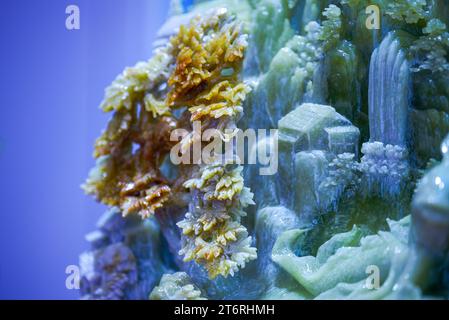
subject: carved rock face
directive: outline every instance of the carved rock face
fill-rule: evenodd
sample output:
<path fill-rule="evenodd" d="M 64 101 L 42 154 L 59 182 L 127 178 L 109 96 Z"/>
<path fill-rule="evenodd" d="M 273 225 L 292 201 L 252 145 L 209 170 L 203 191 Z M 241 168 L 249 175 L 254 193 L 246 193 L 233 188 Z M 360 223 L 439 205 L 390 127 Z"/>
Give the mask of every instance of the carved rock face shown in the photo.
<path fill-rule="evenodd" d="M 417 244 L 423 247 L 433 253 L 440 254 L 448 253 L 449 245 L 449 150 L 449 136 L 447 136 L 442 145 L 441 150 L 443 154 L 443 162 L 437 166 L 424 176 L 417 189 L 413 204 L 412 213 L 414 229 L 414 236 Z"/>

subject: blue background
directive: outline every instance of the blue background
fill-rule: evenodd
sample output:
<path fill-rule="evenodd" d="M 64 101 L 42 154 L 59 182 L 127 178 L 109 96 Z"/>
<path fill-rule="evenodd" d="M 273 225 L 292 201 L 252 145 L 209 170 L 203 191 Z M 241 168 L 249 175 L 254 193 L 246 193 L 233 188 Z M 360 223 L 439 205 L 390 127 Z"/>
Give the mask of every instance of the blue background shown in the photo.
<path fill-rule="evenodd" d="M 83 235 L 94 229 L 95 222 L 106 208 L 83 194 L 80 186 L 94 162 L 91 156 L 93 143 L 109 118 L 98 109 L 105 88 L 123 68 L 151 56 L 151 44 L 158 29 L 167 17 L 170 0 L 27 0 L 3 0 L 0 11 L 1 48 L 0 53 L 0 226 L 0 299 L 77 299 L 80 293 L 75 290 L 67 290 L 65 286 L 65 266 L 78 263 L 78 255 L 87 248 Z M 79 5 L 81 15 L 81 30 L 69 31 L 65 28 L 65 8 L 70 4 Z"/>

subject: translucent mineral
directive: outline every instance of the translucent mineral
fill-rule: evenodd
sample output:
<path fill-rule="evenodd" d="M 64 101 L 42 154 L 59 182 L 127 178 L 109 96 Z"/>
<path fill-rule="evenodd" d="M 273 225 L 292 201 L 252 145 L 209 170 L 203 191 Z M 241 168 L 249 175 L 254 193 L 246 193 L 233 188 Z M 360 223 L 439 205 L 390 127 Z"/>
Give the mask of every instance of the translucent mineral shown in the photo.
<path fill-rule="evenodd" d="M 106 89 L 101 109 L 113 115 L 95 144 L 94 153 L 96 163 L 83 186 L 85 191 L 110 208 L 86 237 L 91 248 L 80 256 L 82 299 L 89 299 L 412 299 L 447 299 L 449 295 L 449 79 L 449 6 L 445 1 L 291 0 L 200 0 L 189 3 L 173 0 L 168 20 L 159 30 L 152 57 L 125 69 Z M 239 130 L 275 130 L 273 135 L 260 136 L 248 149 L 243 159 L 235 159 L 234 131 Z M 274 152 L 278 170 L 270 175 L 261 175 L 262 162 L 246 163 L 261 150 Z M 199 161 L 208 142 L 204 134 L 217 131 L 218 140 L 230 144 L 230 155 L 221 148 L 209 149 L 210 162 Z M 379 9 L 379 17 L 368 16 L 365 9 L 374 3 Z M 173 161 L 173 156 L 190 161 Z"/>

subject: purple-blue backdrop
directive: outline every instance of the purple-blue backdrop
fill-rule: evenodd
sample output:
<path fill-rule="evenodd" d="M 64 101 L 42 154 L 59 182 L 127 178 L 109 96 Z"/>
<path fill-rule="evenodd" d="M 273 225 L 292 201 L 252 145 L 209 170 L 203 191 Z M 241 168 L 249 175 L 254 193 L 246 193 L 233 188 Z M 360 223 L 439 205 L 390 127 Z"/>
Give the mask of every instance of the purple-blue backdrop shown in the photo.
<path fill-rule="evenodd" d="M 1 66 L 0 78 L 0 299 L 76 299 L 80 294 L 75 290 L 67 290 L 65 286 L 65 269 L 67 265 L 78 263 L 78 254 L 87 248 L 83 235 L 93 229 L 96 220 L 105 209 L 83 194 L 79 187 L 93 163 L 91 156 L 93 143 L 108 119 L 98 108 L 105 88 L 123 68 L 151 55 L 151 44 L 156 32 L 167 16 L 169 0 L 3 0 L 0 11 Z M 79 5 L 81 15 L 81 30 L 68 32 L 65 27 L 65 8 L 70 4 Z"/>

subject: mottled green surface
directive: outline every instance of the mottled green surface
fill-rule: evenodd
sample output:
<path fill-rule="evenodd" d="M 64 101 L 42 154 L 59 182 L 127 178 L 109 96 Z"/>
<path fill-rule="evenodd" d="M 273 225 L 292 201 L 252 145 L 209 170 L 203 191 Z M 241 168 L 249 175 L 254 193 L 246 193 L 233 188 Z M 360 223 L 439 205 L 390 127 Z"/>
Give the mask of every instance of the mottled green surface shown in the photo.
<path fill-rule="evenodd" d="M 152 296 L 161 299 L 181 299 L 201 296 L 210 299 L 412 299 L 448 297 L 449 208 L 447 202 L 449 184 L 447 150 L 449 142 L 439 146 L 449 131 L 449 84 L 448 67 L 449 35 L 445 24 L 449 23 L 449 6 L 446 1 L 326 0 L 215 0 L 195 2 L 188 12 L 170 18 L 172 28 L 194 14 L 202 14 L 213 8 L 226 8 L 242 22 L 249 37 L 241 78 L 251 89 L 243 105 L 244 113 L 237 125 L 242 128 L 263 129 L 279 129 L 279 172 L 272 176 L 259 176 L 257 166 L 246 166 L 243 173 L 245 184 L 253 190 L 256 204 L 242 220 L 257 249 L 257 260 L 250 262 L 233 277 L 210 279 L 198 264 L 182 262 L 176 254 L 181 236 L 173 229 L 187 208 L 177 208 L 178 212 L 166 212 L 161 228 L 164 241 L 160 245 L 165 253 L 163 262 L 171 274 L 164 276 Z M 365 8 L 371 4 L 378 5 L 381 16 L 380 30 L 367 30 Z M 379 270 L 378 288 L 367 287 L 373 266 Z M 147 275 L 154 284 L 161 277 Z M 272 145 L 272 140 L 268 139 L 258 144 Z M 172 270 L 185 273 L 172 275 Z"/>

